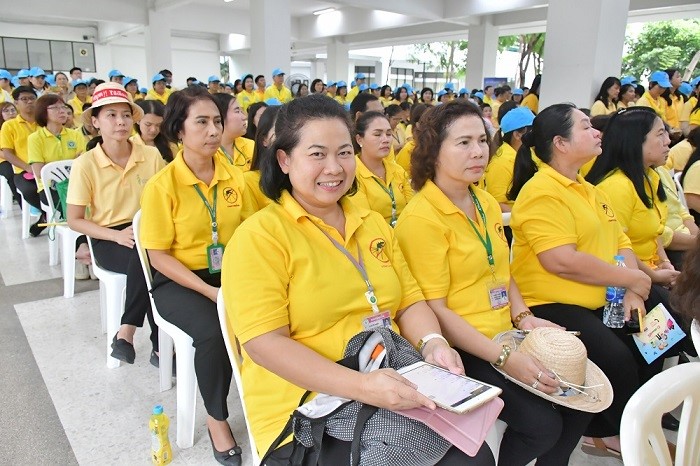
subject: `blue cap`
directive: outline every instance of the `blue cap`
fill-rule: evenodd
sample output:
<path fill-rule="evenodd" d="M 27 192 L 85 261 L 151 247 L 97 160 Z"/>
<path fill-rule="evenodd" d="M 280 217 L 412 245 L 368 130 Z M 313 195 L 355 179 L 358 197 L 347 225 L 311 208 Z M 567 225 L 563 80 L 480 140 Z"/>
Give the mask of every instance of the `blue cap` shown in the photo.
<path fill-rule="evenodd" d="M 156 405 L 153 409 L 153 414 L 157 414 L 156 415 L 164 413 L 163 412 L 163 406 L 161 405 Z"/>
<path fill-rule="evenodd" d="M 368 85 L 363 83 L 364 84 L 360 84 L 359 89 L 360 92 L 364 91 L 368 89 L 369 89 L 369 87 Z"/>
<path fill-rule="evenodd" d="M 356 85 L 356 81 L 354 80 L 352 81 L 351 81 L 350 85 L 351 87 L 355 87 Z"/>
<path fill-rule="evenodd" d="M 20 83 L 19 82 L 19 77 L 15 76 L 10 80 L 13 86 L 15 87 L 19 87 Z"/>
<path fill-rule="evenodd" d="M 414 91 L 412 87 L 409 83 L 405 83 L 400 87 L 404 87 L 410 95 L 411 94 L 414 92 Z"/>
<path fill-rule="evenodd" d="M 38 67 L 34 67 L 29 70 L 29 76 L 33 77 L 46 76 L 46 74 L 43 69 L 42 69 Z"/>
<path fill-rule="evenodd" d="M 208 79 L 208 83 L 216 82 L 220 82 L 221 81 L 219 77 L 215 75 L 210 75 Z"/>
<path fill-rule="evenodd" d="M 693 88 L 689 83 L 683 82 L 679 87 L 679 91 L 687 97 L 692 93 L 693 89 Z"/>
<path fill-rule="evenodd" d="M 507 112 L 503 117 L 500 124 L 500 128 L 504 134 L 529 126 L 532 126 L 535 116 L 533 112 L 529 108 L 520 106 L 522 107 L 517 107 Z"/>
<path fill-rule="evenodd" d="M 664 71 L 656 71 L 651 74 L 649 78 L 649 82 L 656 82 L 660 86 L 664 88 L 670 88 L 671 86 L 670 80 L 667 73 Z"/>
<path fill-rule="evenodd" d="M 19 78 L 26 78 L 30 77 L 30 71 L 27 69 L 20 69 L 16 76 Z"/>
<path fill-rule="evenodd" d="M 158 73 L 154 75 L 151 80 L 152 83 L 155 83 L 159 81 L 165 81 L 166 79 L 162 74 Z"/>
<path fill-rule="evenodd" d="M 1 69 L 0 70 L 0 79 L 5 79 L 10 80 L 12 79 L 12 75 L 7 70 Z"/>
<path fill-rule="evenodd" d="M 120 71 L 116 69 L 113 69 L 109 71 L 108 76 L 110 79 L 114 77 L 125 77 L 125 75 Z"/>
<path fill-rule="evenodd" d="M 519 88 L 517 88 L 512 91 L 513 96 L 514 95 L 523 95 L 524 93 L 523 89 Z"/>
<path fill-rule="evenodd" d="M 460 88 L 458 92 L 459 95 L 468 94 L 468 90 L 465 88 Z"/>
<path fill-rule="evenodd" d="M 694 88 L 698 86 L 699 83 L 700 85 L 700 76 L 699 76 L 690 81 L 690 85 Z"/>
<path fill-rule="evenodd" d="M 225 86 L 229 87 L 234 88 L 234 84 L 233 83 L 229 81 L 230 82 L 226 82 L 225 85 Z"/>
<path fill-rule="evenodd" d="M 355 79 L 357 80 L 362 79 L 366 79 L 366 75 L 365 74 L 360 72 L 355 75 Z"/>
<path fill-rule="evenodd" d="M 438 99 L 444 95 L 448 94 L 448 91 L 444 89 L 442 89 L 436 93 Z"/>
<path fill-rule="evenodd" d="M 336 82 L 331 80 L 330 80 L 326 83 L 326 87 L 331 87 L 336 86 Z"/>
<path fill-rule="evenodd" d="M 480 98 L 482 100 L 483 100 L 485 96 L 483 92 L 479 91 L 475 93 L 474 96 Z"/>
<path fill-rule="evenodd" d="M 74 88 L 82 85 L 87 87 L 88 85 L 88 84 L 87 80 L 79 79 L 77 80 L 75 80 L 71 83 L 73 87 Z"/>
<path fill-rule="evenodd" d="M 286 73 L 280 68 L 274 68 L 272 72 L 272 77 L 274 77 L 280 75 L 285 75 Z"/>
<path fill-rule="evenodd" d="M 344 81 L 338 81 L 336 84 L 338 88 L 343 87 L 347 87 L 347 83 Z"/>
<path fill-rule="evenodd" d="M 149 93 L 148 92 L 148 89 L 144 87 L 143 87 L 139 89 L 139 92 L 145 94 Z"/>
<path fill-rule="evenodd" d="M 263 102 L 269 106 L 280 106 L 283 104 L 282 103 L 279 99 L 275 98 L 268 98 Z"/>
<path fill-rule="evenodd" d="M 449 82 L 445 84 L 444 89 L 447 90 L 454 92 L 454 83 Z"/>
<path fill-rule="evenodd" d="M 137 82 L 137 78 L 127 76 L 123 78 L 123 86 L 125 87 L 131 82 Z"/>
<path fill-rule="evenodd" d="M 622 77 L 620 80 L 621 85 L 633 84 L 637 84 L 638 81 L 637 78 L 636 78 L 632 76 L 624 76 L 626 77 Z"/>
<path fill-rule="evenodd" d="M 380 87 L 377 83 L 373 83 L 368 87 L 372 90 L 376 90 L 381 88 Z"/>
<path fill-rule="evenodd" d="M 46 83 L 50 86 L 55 86 L 56 84 L 55 78 L 53 75 L 49 75 L 45 77 L 45 79 Z"/>

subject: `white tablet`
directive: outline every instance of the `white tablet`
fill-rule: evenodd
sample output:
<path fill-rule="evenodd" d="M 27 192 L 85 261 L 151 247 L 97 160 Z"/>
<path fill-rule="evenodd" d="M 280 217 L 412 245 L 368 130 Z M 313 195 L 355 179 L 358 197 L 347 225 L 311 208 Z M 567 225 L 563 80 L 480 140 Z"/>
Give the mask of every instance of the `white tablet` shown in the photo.
<path fill-rule="evenodd" d="M 474 409 L 499 395 L 503 391 L 499 388 L 465 376 L 454 374 L 443 368 L 424 362 L 418 362 L 398 370 L 397 372 L 416 385 L 419 392 L 434 401 L 436 405 L 453 412 L 464 413 Z"/>

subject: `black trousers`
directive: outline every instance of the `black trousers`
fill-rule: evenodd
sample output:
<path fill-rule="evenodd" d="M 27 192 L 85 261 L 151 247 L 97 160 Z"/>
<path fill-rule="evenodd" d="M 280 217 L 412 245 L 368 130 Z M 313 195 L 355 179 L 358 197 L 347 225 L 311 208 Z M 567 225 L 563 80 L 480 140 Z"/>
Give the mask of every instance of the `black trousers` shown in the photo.
<path fill-rule="evenodd" d="M 153 350 L 158 351 L 158 328 L 154 321 L 145 279 L 141 266 L 137 248 L 128 248 L 112 241 L 92 239 L 92 243 L 96 262 L 103 268 L 113 272 L 127 274 L 125 310 L 121 320 L 121 325 L 131 325 L 142 328 L 144 321 L 147 316 L 151 329 L 150 339 L 152 343 Z M 129 223 L 110 228 L 117 230 L 123 230 L 132 224 Z"/>
<path fill-rule="evenodd" d="M 41 207 L 39 194 L 37 191 L 37 185 L 35 180 L 26 180 L 23 175 L 27 172 L 22 172 L 22 173 L 14 175 L 14 183 L 17 188 L 21 191 L 23 197 L 29 204 L 37 209 L 41 210 Z"/>
<path fill-rule="evenodd" d="M 227 401 L 232 375 L 232 368 L 219 323 L 216 303 L 194 290 L 181 286 L 156 270 L 151 292 L 160 315 L 192 337 L 195 350 L 194 366 L 198 384 L 208 414 L 218 420 L 226 420 L 228 416 Z M 192 271 L 211 286 L 220 287 L 220 273 L 210 275 L 208 270 Z"/>
<path fill-rule="evenodd" d="M 500 446 L 499 465 L 508 466 L 525 465 L 537 457 L 537 466 L 568 466 L 570 456 L 593 417 L 591 413 L 574 410 L 552 403 L 532 393 L 509 381 L 484 360 L 456 348 L 462 359 L 467 375 L 502 389 L 501 397 L 505 405 L 498 418 L 508 424 Z"/>
<path fill-rule="evenodd" d="M 328 435 L 324 435 L 322 443 L 321 452 L 319 457 L 318 466 L 331 466 L 344 465 L 349 464 L 349 460 L 351 452 L 351 443 L 342 441 Z M 453 446 L 437 464 L 437 466 L 459 466 L 463 465 L 472 466 L 490 466 L 495 464 L 494 459 L 488 446 L 485 441 L 478 452 L 474 457 L 470 457 L 460 450 Z M 289 466 L 289 458 L 292 453 L 293 447 L 291 442 L 274 451 L 267 460 L 264 466 Z M 317 465 L 302 465 L 305 466 L 317 466 Z"/>
<path fill-rule="evenodd" d="M 11 163 L 7 161 L 2 161 L 0 164 L 0 176 L 3 176 L 7 181 L 9 187 L 12 193 L 13 198 L 17 203 L 21 205 L 21 200 L 19 194 L 17 193 L 16 186 L 14 180 L 14 174 L 13 167 Z"/>

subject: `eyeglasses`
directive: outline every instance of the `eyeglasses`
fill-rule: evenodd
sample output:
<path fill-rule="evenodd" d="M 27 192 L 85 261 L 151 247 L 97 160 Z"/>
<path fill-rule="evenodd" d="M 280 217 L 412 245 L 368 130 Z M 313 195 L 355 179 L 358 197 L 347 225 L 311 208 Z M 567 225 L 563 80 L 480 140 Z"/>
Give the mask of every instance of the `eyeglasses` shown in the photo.
<path fill-rule="evenodd" d="M 57 105 L 53 106 L 49 106 L 48 105 L 47 110 L 55 110 L 60 112 L 61 111 L 67 111 L 67 109 L 65 105 Z"/>
<path fill-rule="evenodd" d="M 18 98 L 17 101 L 20 101 L 24 103 L 28 103 L 36 101 L 38 99 L 35 97 L 20 97 L 22 98 Z"/>

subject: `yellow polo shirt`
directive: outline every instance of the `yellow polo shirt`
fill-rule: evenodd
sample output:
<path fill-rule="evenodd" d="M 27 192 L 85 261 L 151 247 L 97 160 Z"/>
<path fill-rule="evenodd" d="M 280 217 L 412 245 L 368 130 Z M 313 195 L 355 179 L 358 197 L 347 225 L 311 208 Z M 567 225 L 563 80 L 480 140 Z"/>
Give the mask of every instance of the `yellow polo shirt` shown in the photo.
<path fill-rule="evenodd" d="M 537 255 L 554 248 L 570 244 L 574 245 L 577 251 L 592 255 L 608 263 L 613 263 L 613 258 L 622 249 L 631 249 L 630 241 L 622 230 L 606 193 L 602 190 L 586 181 L 578 174 L 576 183 L 545 164 L 540 169 L 525 185 L 514 204 L 510 224 L 514 234 L 513 257 L 511 272 L 527 305 L 532 306 L 553 303 L 573 304 L 595 310 L 605 305 L 605 286 L 590 285 L 574 281 L 549 272 L 541 265 Z"/>
<path fill-rule="evenodd" d="M 660 181 L 659 175 L 653 170 L 647 168 L 646 175 L 648 180 L 645 184 L 645 190 L 648 196 L 654 200 L 652 208 L 647 208 L 639 198 L 632 183 L 621 170 L 615 170 L 599 183 L 598 187 L 608 195 L 616 217 L 632 243 L 632 248 L 639 259 L 655 269 L 658 260 L 656 239 L 662 234 L 667 215 L 667 207 L 665 202 L 660 202 L 657 197 L 657 191 Z"/>
<path fill-rule="evenodd" d="M 239 137 L 234 140 L 233 148 L 234 154 L 229 154 L 222 146 L 217 150 L 216 155 L 228 163 L 237 167 L 244 172 L 249 171 L 255 147 L 255 141 L 243 137 Z"/>
<path fill-rule="evenodd" d="M 672 241 L 674 232 L 690 234 L 690 231 L 684 223 L 685 220 L 693 220 L 693 216 L 689 212 L 687 208 L 681 203 L 674 180 L 669 170 L 664 167 L 659 167 L 654 170 L 659 174 L 662 183 L 667 196 L 666 204 L 667 206 L 667 216 L 662 235 L 662 240 L 664 247 L 668 247 Z"/>
<path fill-rule="evenodd" d="M 10 102 L 14 102 L 13 97 L 12 99 L 11 93 L 3 89 L 0 89 L 0 103 Z"/>
<path fill-rule="evenodd" d="M 404 210 L 396 227 L 396 235 L 407 262 L 426 299 L 446 299 L 447 307 L 489 338 L 511 328 L 510 306 L 495 310 L 491 308 L 487 287 L 494 282 L 485 247 L 471 226 L 467 216 L 429 179 Z M 497 280 L 506 284 L 510 282 L 509 250 L 502 223 L 502 213 L 497 201 L 488 193 L 478 188 L 472 188 L 486 215 L 486 227 L 477 211 L 474 223 L 484 238 L 486 230 L 492 243 Z"/>
<path fill-rule="evenodd" d="M 0 150 L 7 149 L 12 150 L 17 157 L 28 163 L 28 136 L 37 130 L 37 126 L 35 122 L 30 123 L 19 114 L 13 119 L 5 122 L 0 130 Z M 13 165 L 14 173 L 17 174 L 22 173 L 23 170 Z"/>
<path fill-rule="evenodd" d="M 272 202 L 274 202 L 263 193 L 260 187 L 261 172 L 258 170 L 249 170 L 243 174 L 247 189 L 253 202 L 255 211 L 261 210 Z"/>
<path fill-rule="evenodd" d="M 266 88 L 263 101 L 271 98 L 275 98 L 284 104 L 290 102 L 293 98 L 291 91 L 284 85 L 279 90 L 274 84 Z"/>
<path fill-rule="evenodd" d="M 670 149 L 665 168 L 672 169 L 678 171 L 682 171 L 687 163 L 694 150 L 694 149 L 687 139 L 685 139 L 675 145 Z"/>
<path fill-rule="evenodd" d="M 521 105 L 530 109 L 534 114 L 538 114 L 539 101 L 538 96 L 532 93 L 530 93 L 522 100 Z"/>
<path fill-rule="evenodd" d="M 157 148 L 138 144 L 131 144 L 132 151 L 125 169 L 114 163 L 104 152 L 99 143 L 95 148 L 78 157 L 73 164 L 67 198 L 67 204 L 90 207 L 91 220 L 99 226 L 111 227 L 131 222 L 135 214 L 140 208 L 140 198 L 147 181 L 166 165 Z"/>
<path fill-rule="evenodd" d="M 225 252 L 222 276 L 222 288 L 232 331 L 243 346 L 243 360 L 241 372 L 250 427 L 259 452 L 264 453 L 283 427 L 306 389 L 295 385 L 254 363 L 245 351 L 245 344 L 252 339 L 280 328 L 288 327 L 291 338 L 332 361 L 340 359 L 349 340 L 363 329 L 362 320 L 372 312 L 365 296 L 367 288 L 359 272 L 346 256 L 333 245 L 324 232 L 341 244 L 357 259 L 360 250 L 370 281 L 375 289 L 379 309 L 391 312 L 393 330 L 398 331 L 394 319 L 398 311 L 423 300 L 423 296 L 405 261 L 392 230 L 381 216 L 344 198 L 341 202 L 345 215 L 345 238 L 321 220 L 307 213 L 286 190 L 278 203 L 272 203 L 242 224 L 236 231 Z"/>
<path fill-rule="evenodd" d="M 689 121 L 691 112 L 697 103 L 697 98 L 694 96 L 692 96 L 684 103 L 679 119 L 682 123 L 683 121 L 687 122 Z"/>
<path fill-rule="evenodd" d="M 689 125 L 692 126 L 700 126 L 700 109 L 698 109 L 690 113 L 689 120 Z"/>
<path fill-rule="evenodd" d="M 486 167 L 485 178 L 486 191 L 494 197 L 498 202 L 512 205 L 514 202 L 507 199 L 507 193 L 512 183 L 515 159 L 517 153 L 510 144 L 504 142 L 497 150 L 494 156 Z"/>
<path fill-rule="evenodd" d="M 415 148 L 415 141 L 412 139 L 408 140 L 398 153 L 395 158 L 397 164 L 403 168 L 406 172 L 408 177 L 410 178 L 411 162 L 411 158 L 413 151 Z"/>
<path fill-rule="evenodd" d="M 684 178 L 683 187 L 684 192 L 690 194 L 700 195 L 700 162 L 695 162 L 688 170 Z"/>
<path fill-rule="evenodd" d="M 347 101 L 347 96 L 344 97 L 339 95 L 337 95 L 334 97 L 334 101 L 335 100 L 342 105 L 346 105 L 345 104 Z"/>
<path fill-rule="evenodd" d="M 395 103 L 393 97 L 387 97 L 389 98 L 383 97 L 379 97 L 380 101 L 384 107 L 387 107 L 392 104 Z"/>
<path fill-rule="evenodd" d="M 680 128 L 680 116 L 683 110 L 684 101 L 674 94 L 670 94 L 671 101 L 671 105 L 667 104 L 666 109 L 666 116 L 665 121 L 673 128 Z"/>
<path fill-rule="evenodd" d="M 66 103 L 71 106 L 73 110 L 74 116 L 75 121 L 81 121 L 80 118 L 83 112 L 83 105 L 86 103 L 91 103 L 91 97 L 87 95 L 86 101 L 82 102 L 76 95 Z"/>
<path fill-rule="evenodd" d="M 593 104 L 590 109 L 590 116 L 592 117 L 602 115 L 609 115 L 617 112 L 617 107 L 614 102 L 610 102 L 607 107 L 603 103 L 601 100 L 596 100 Z"/>
<path fill-rule="evenodd" d="M 149 249 L 170 251 L 173 256 L 190 270 L 208 269 L 207 249 L 212 243 L 211 217 L 207 208 L 194 187 L 198 186 L 210 204 L 214 206 L 214 190 L 217 194 L 216 207 L 216 220 L 218 224 L 218 242 L 226 246 L 239 224 L 254 212 L 242 173 L 239 169 L 215 157 L 214 175 L 209 185 L 198 179 L 186 164 L 183 156 L 180 152 L 172 163 L 152 177 L 146 185 L 141 198 L 142 222 L 140 237 L 144 248 Z"/>
<path fill-rule="evenodd" d="M 357 156 L 356 161 L 356 177 L 358 184 L 358 191 L 352 198 L 353 202 L 381 214 L 389 224 L 392 220 L 392 203 L 390 195 L 387 191 L 392 191 L 396 205 L 396 220 L 406 205 L 414 195 L 406 171 L 396 163 L 383 159 L 382 162 L 386 171 L 386 182 L 373 174 Z"/>
<path fill-rule="evenodd" d="M 502 103 L 496 99 L 490 104 L 492 110 L 492 114 L 491 121 L 493 128 L 497 130 L 501 128 L 498 122 L 498 112 Z"/>
<path fill-rule="evenodd" d="M 649 92 L 650 91 L 645 91 L 642 97 L 636 102 L 635 106 L 643 106 L 652 108 L 657 114 L 660 117 L 666 122 L 667 115 L 666 110 L 667 104 L 665 100 L 661 97 L 654 99 Z"/>
<path fill-rule="evenodd" d="M 166 88 L 163 94 L 159 94 L 152 88 L 148 90 L 145 100 L 157 100 L 166 105 L 169 98 L 173 91 L 170 89 Z"/>
<path fill-rule="evenodd" d="M 261 102 L 260 95 L 258 92 L 254 91 L 249 92 L 244 90 L 235 96 L 242 110 L 246 112 L 250 105 L 257 102 Z"/>
<path fill-rule="evenodd" d="M 346 97 L 346 101 L 351 103 L 354 99 L 359 93 L 359 86 L 355 86 L 349 90 L 347 95 Z"/>
<path fill-rule="evenodd" d="M 80 130 L 70 129 L 64 127 L 58 138 L 45 127 L 41 127 L 29 136 L 27 141 L 28 149 L 28 164 L 39 163 L 45 164 L 52 162 L 76 158 L 80 154 L 85 151 L 86 142 Z M 43 182 L 37 179 L 38 191 L 41 192 L 44 188 Z"/>

